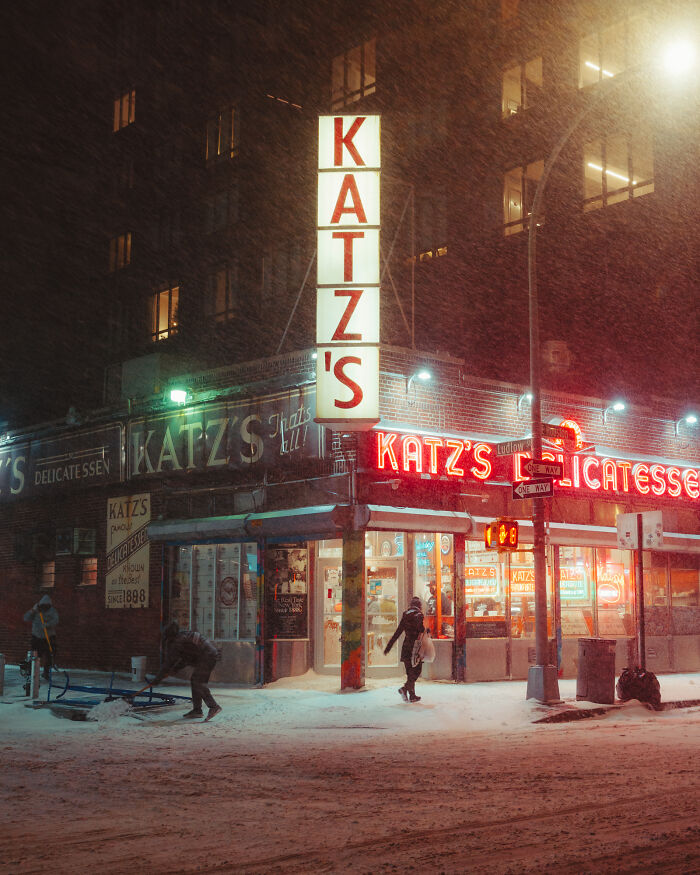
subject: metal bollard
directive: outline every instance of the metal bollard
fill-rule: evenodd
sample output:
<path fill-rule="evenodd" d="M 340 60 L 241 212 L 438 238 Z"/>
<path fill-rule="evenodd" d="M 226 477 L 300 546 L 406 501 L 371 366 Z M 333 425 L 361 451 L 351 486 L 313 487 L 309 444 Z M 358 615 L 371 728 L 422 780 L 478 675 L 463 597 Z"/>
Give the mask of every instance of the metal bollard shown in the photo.
<path fill-rule="evenodd" d="M 40 684 L 40 676 L 41 664 L 39 656 L 37 652 L 33 650 L 32 655 L 31 682 L 31 691 L 32 699 L 36 700 L 39 698 Z"/>

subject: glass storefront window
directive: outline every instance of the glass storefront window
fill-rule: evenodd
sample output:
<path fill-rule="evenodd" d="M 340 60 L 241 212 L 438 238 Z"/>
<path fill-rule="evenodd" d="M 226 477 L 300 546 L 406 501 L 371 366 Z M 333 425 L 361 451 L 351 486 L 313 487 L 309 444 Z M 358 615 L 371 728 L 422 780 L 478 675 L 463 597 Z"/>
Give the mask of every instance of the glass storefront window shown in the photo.
<path fill-rule="evenodd" d="M 631 551 L 608 548 L 596 548 L 597 612 L 597 637 L 614 638 L 630 636 L 634 634 L 634 577 Z"/>
<path fill-rule="evenodd" d="M 170 583 L 170 617 L 183 628 L 194 629 L 206 637 L 218 640 L 254 639 L 257 613 L 257 547 L 255 543 L 240 544 L 196 545 L 175 548 Z"/>
<path fill-rule="evenodd" d="M 454 603 L 453 582 L 454 556 L 452 535 L 441 533 L 417 533 L 414 539 L 414 594 L 422 599 L 425 618 L 425 625 L 430 631 L 433 638 L 454 638 Z"/>
<path fill-rule="evenodd" d="M 594 635 L 593 593 L 595 588 L 594 579 L 594 562 L 593 549 L 574 546 L 553 547 L 559 550 L 560 573 L 559 577 L 562 636 L 567 637 L 590 637 Z"/>
<path fill-rule="evenodd" d="M 669 554 L 669 565 L 672 635 L 700 635 L 700 556 L 685 554 Z"/>

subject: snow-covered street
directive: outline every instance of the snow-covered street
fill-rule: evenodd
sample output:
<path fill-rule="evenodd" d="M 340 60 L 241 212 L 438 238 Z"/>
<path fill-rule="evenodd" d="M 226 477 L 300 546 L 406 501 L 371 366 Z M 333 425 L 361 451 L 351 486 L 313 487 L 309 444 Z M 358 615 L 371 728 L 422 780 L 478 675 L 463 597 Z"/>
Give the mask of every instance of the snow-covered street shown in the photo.
<path fill-rule="evenodd" d="M 372 682 L 362 692 L 338 694 L 336 679 L 311 674 L 258 689 L 212 688 L 224 711 L 210 723 L 180 721 L 179 705 L 135 718 L 100 706 L 103 719 L 81 722 L 58 718 L 47 709 L 27 709 L 14 666 L 8 668 L 0 719 L 1 780 L 5 811 L 0 847 L 0 871 L 9 873 L 330 872 L 369 873 L 399 871 L 503 873 L 700 872 L 700 706 L 654 712 L 634 701 L 587 719 L 551 724 L 534 722 L 554 710 L 526 701 L 524 683 L 460 684 L 419 682 L 420 704 L 403 704 L 393 682 Z M 661 675 L 662 701 L 700 699 L 700 675 Z M 569 709 L 593 707 L 575 700 L 576 680 L 563 680 L 559 689 Z M 105 676 L 91 675 L 88 681 L 105 683 Z M 166 687 L 186 695 L 187 687 Z"/>

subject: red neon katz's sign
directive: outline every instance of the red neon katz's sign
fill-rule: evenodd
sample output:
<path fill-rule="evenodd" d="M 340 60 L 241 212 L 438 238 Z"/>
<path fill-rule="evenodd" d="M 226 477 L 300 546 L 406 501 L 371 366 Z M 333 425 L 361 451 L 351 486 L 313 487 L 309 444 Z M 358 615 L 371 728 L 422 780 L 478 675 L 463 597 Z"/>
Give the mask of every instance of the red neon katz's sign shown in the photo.
<path fill-rule="evenodd" d="M 529 480 L 522 470 L 523 461 L 531 456 L 527 453 L 516 453 L 511 457 L 498 457 L 494 446 L 484 442 L 460 438 L 374 430 L 371 435 L 371 449 L 372 467 L 381 472 L 410 476 L 419 475 L 452 480 L 472 479 L 495 482 L 516 482 Z M 565 476 L 554 484 L 563 490 L 624 494 L 697 501 L 700 496 L 700 472 L 697 468 L 599 456 L 591 454 L 569 454 L 543 451 L 542 459 L 562 462 Z"/>

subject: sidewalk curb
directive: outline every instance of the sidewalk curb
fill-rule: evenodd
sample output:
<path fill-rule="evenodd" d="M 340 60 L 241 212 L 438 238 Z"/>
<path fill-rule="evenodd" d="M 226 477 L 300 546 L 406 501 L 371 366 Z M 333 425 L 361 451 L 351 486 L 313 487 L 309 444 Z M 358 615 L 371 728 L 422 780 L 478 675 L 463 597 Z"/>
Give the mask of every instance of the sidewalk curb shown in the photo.
<path fill-rule="evenodd" d="M 591 708 L 569 708 L 537 719 L 532 723 L 543 724 L 569 722 L 603 715 L 610 711 L 618 710 L 628 703 L 619 701 L 612 704 Z M 690 699 L 688 700 L 677 700 L 662 703 L 658 711 L 648 704 L 644 703 L 648 710 L 657 713 L 669 710 L 700 706 L 700 699 Z"/>

